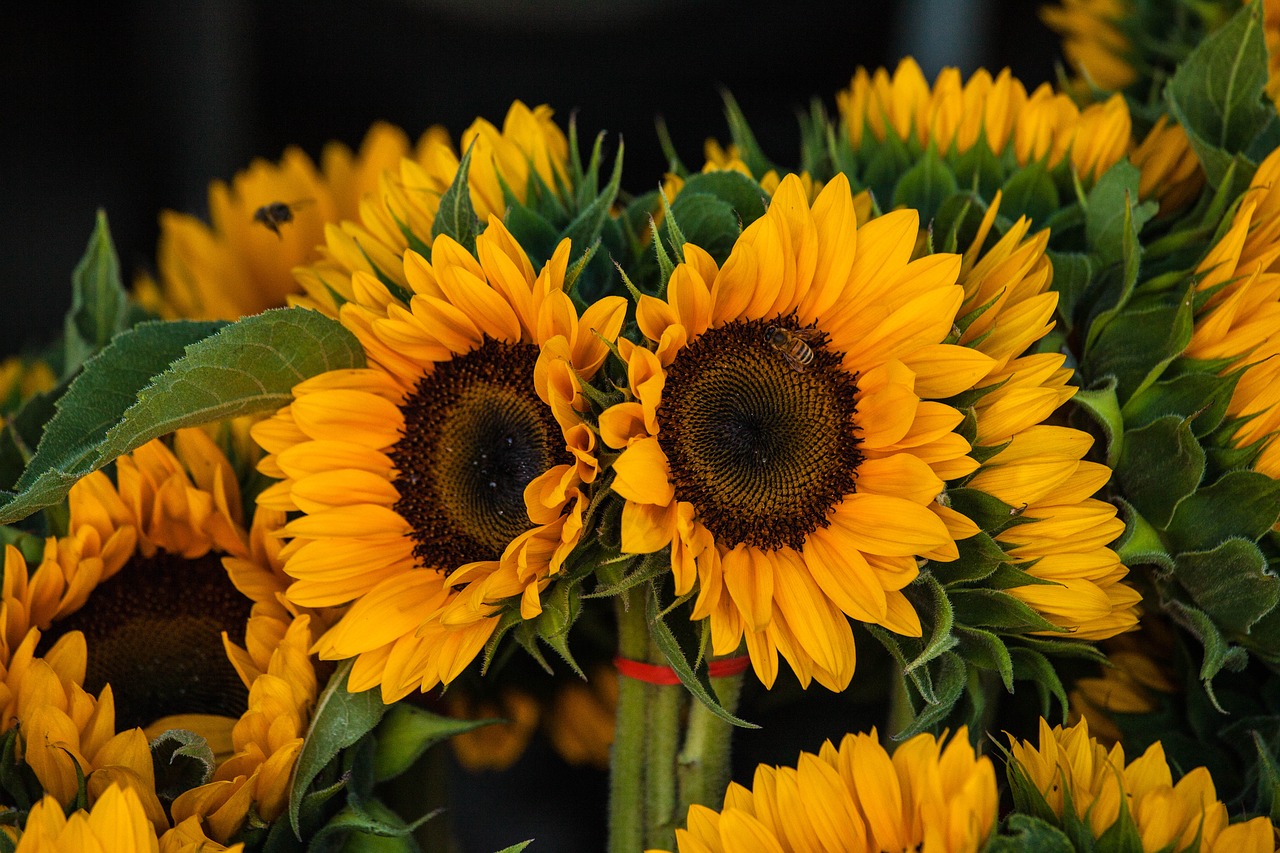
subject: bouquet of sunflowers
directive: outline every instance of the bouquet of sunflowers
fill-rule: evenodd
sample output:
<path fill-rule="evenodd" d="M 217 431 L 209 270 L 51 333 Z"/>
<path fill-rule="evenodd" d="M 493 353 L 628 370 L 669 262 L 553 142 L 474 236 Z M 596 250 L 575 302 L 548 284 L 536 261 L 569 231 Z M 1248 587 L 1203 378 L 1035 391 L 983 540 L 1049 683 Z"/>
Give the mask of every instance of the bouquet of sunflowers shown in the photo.
<path fill-rule="evenodd" d="M 296 149 L 210 187 L 208 220 L 166 211 L 154 270 L 125 283 L 103 214 L 73 275 L 73 307 L 48 350 L 5 363 L 0 510 L 4 548 L 0 639 L 0 851 L 461 851 L 453 822 L 478 782 L 534 750 L 607 777 L 608 800 L 581 800 L 572 820 L 600 828 L 609 851 L 1275 851 L 1280 833 L 1280 285 L 1280 3 L 1269 0 L 1065 0 L 1042 10 L 1072 68 L 1032 92 L 1008 72 L 924 76 L 916 63 L 854 73 L 849 87 L 802 115 L 795 153 L 765 152 L 728 94 L 726 144 L 708 141 L 705 164 L 683 164 L 671 145 L 667 175 L 627 174 L 620 142 L 516 101 L 499 127 L 480 118 L 459 137 L 374 125 L 357 153 L 333 143 L 316 162 Z M 770 720 L 804 731 L 827 739 L 790 753 Z M 540 849 L 536 831 L 509 820 L 505 850 Z M 730 752 L 746 743 L 773 760 L 735 768 Z"/>

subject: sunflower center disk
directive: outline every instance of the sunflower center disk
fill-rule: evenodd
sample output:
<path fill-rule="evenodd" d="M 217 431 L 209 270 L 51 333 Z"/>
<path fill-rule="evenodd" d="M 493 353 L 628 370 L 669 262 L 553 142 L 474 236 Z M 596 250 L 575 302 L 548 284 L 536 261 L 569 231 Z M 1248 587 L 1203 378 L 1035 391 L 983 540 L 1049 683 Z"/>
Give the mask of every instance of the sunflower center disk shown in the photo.
<path fill-rule="evenodd" d="M 118 731 L 145 726 L 166 715 L 194 713 L 239 717 L 247 706 L 248 692 L 226 656 L 221 636 L 224 630 L 235 643 L 243 645 L 245 626 L 253 603 L 234 588 L 215 553 L 191 560 L 161 551 L 151 558 L 134 556 L 117 574 L 97 587 L 83 608 L 55 623 L 42 640 L 48 644 L 72 630 L 84 632 L 89 653 L 84 688 L 96 696 L 107 683 L 112 686 Z"/>
<path fill-rule="evenodd" d="M 393 448 L 390 455 L 399 472 L 396 484 L 401 496 L 394 509 L 413 527 L 416 555 L 427 565 L 449 572 L 468 562 L 498 559 L 511 540 L 531 527 L 523 497 L 525 486 L 565 458 L 559 429 L 548 407 L 537 398 L 533 383 L 533 370 L 540 349 L 534 345 L 488 341 L 477 350 L 436 365 L 434 372 L 423 378 L 402 407 L 406 432 Z"/>
<path fill-rule="evenodd" d="M 662 404 L 658 409 L 659 441 L 669 460 L 676 498 L 693 503 L 703 523 L 723 546 L 746 544 L 770 551 L 787 546 L 800 549 L 809 533 L 828 524 L 827 515 L 853 488 L 860 458 L 855 421 L 856 376 L 841 369 L 841 354 L 827 350 L 818 334 L 801 329 L 791 317 L 767 321 L 736 321 L 706 332 L 678 354 L 668 370 Z"/>

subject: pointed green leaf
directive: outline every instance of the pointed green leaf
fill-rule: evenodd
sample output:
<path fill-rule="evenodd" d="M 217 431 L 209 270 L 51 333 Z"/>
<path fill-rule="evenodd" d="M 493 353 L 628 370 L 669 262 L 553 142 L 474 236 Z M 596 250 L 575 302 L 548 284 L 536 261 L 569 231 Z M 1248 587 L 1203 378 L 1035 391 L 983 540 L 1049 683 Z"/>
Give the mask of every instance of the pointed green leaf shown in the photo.
<path fill-rule="evenodd" d="M 432 238 L 446 234 L 471 252 L 475 252 L 475 239 L 482 228 L 472 202 L 468 182 L 468 175 L 474 143 L 474 139 L 461 160 L 454 180 L 443 194 L 432 227 Z"/>
<path fill-rule="evenodd" d="M 95 227 L 84 254 L 72 275 L 72 305 L 64 320 L 64 377 L 73 374 L 89 356 L 105 347 L 115 335 L 126 328 L 128 323 L 127 296 L 122 284 L 118 259 L 111 237 L 105 212 L 98 210 Z"/>
<path fill-rule="evenodd" d="M 932 699 L 911 724 L 895 735 L 893 739 L 900 742 L 928 729 L 945 719 L 952 713 L 966 686 L 968 669 L 962 658 L 949 650 L 930 663 Z M 916 669 L 911 676 L 921 673 L 924 669 Z"/>
<path fill-rule="evenodd" d="M 1212 484 L 1198 489 L 1179 503 L 1166 533 L 1174 551 L 1196 551 L 1214 548 L 1230 538 L 1243 538 L 1253 541 L 1260 539 L 1280 518 L 1280 482 L 1262 473 L 1248 470 L 1228 471 Z"/>
<path fill-rule="evenodd" d="M 586 251 L 588 247 L 600 239 L 602 227 L 608 218 L 619 191 L 623 159 L 623 147 L 620 141 L 609 183 L 594 198 L 560 233 L 560 239 L 570 238 L 574 257 Z"/>
<path fill-rule="evenodd" d="M 1078 253 L 1056 252 L 1047 252 L 1053 268 L 1053 288 L 1059 295 L 1058 313 L 1068 330 L 1074 328 L 1078 321 L 1077 310 L 1082 298 L 1089 288 L 1092 282 L 1094 271 L 1093 263 L 1088 255 Z"/>
<path fill-rule="evenodd" d="M 1211 617 L 1199 608 L 1175 600 L 1168 602 L 1165 606 L 1178 622 L 1202 644 L 1204 654 L 1199 673 L 1199 677 L 1208 695 L 1209 699 L 1218 710 L 1225 713 L 1212 690 L 1212 680 L 1224 669 L 1234 672 L 1242 671 L 1248 662 L 1248 656 L 1243 648 L 1229 644 Z"/>
<path fill-rule="evenodd" d="M 984 589 L 955 589 L 948 591 L 957 624 L 972 627 L 996 628 L 1006 632 L 1051 631 L 1056 628 L 1025 603 L 1004 592 Z"/>
<path fill-rule="evenodd" d="M 911 207 L 919 212 L 921 222 L 926 225 L 931 223 L 944 201 L 958 192 L 959 187 L 955 176 L 931 146 L 916 163 L 899 178 L 892 197 L 894 207 Z"/>
<path fill-rule="evenodd" d="M 1016 647 L 1009 649 L 1014 668 L 1014 681 L 1031 681 L 1040 699 L 1040 715 L 1048 719 L 1051 713 L 1051 700 L 1056 698 L 1062 711 L 1062 716 L 1065 720 L 1068 708 L 1068 701 L 1066 692 L 1052 664 L 1044 655 L 1029 648 Z"/>
<path fill-rule="evenodd" d="M 498 722 L 494 719 L 467 720 L 438 715 L 406 703 L 397 703 L 390 707 L 375 731 L 376 742 L 373 763 L 376 781 L 381 782 L 397 777 L 411 767 L 429 747 L 456 735 Z"/>
<path fill-rule="evenodd" d="M 923 615 L 922 623 L 931 626 L 928 639 L 920 653 L 904 668 L 908 672 L 933 660 L 956 645 L 957 641 L 952 634 L 954 623 L 952 608 L 946 591 L 938 579 L 931 572 L 924 572 L 907 588 L 916 610 Z"/>
<path fill-rule="evenodd" d="M 1178 502 L 1194 491 L 1200 483 L 1205 469 L 1205 454 L 1191 430 L 1189 420 L 1175 416 L 1165 416 L 1139 429 L 1126 432 L 1119 464 L 1115 471 L 1115 478 L 1125 499 L 1148 521 L 1158 529 L 1166 529 L 1171 521 Z"/>
<path fill-rule="evenodd" d="M 228 325 L 188 321 L 143 323 L 117 337 L 110 346 L 92 359 L 59 402 L 57 413 L 47 426 L 35 455 L 14 488 L 16 493 L 0 507 L 0 523 L 10 523 L 61 500 L 77 480 L 147 441 L 180 428 L 281 407 L 290 401 L 295 384 L 327 370 L 364 366 L 363 352 L 356 337 L 335 321 L 313 311 L 297 308 L 272 309 Z"/>
<path fill-rule="evenodd" d="M 1079 390 L 1072 399 L 1072 403 L 1085 411 L 1102 430 L 1105 441 L 1105 459 L 1108 466 L 1114 468 L 1118 462 L 1125 425 L 1116 393 L 1117 382 L 1114 376 L 1108 376 L 1094 388 Z"/>
<path fill-rule="evenodd" d="M 1024 216 L 1041 225 L 1061 204 L 1057 188 L 1042 163 L 1037 162 L 1017 170 L 1003 185 L 1000 209 L 1000 215 L 1012 221 Z"/>
<path fill-rule="evenodd" d="M 1192 418 L 1192 433 L 1198 437 L 1209 436 L 1222 422 L 1239 374 L 1224 377 L 1210 371 L 1195 371 L 1156 381 L 1141 393 L 1129 399 L 1124 408 L 1124 421 L 1131 428 L 1142 427 L 1163 416 L 1172 415 Z M 1178 366 L 1185 366 L 1186 362 L 1180 362 Z"/>
<path fill-rule="evenodd" d="M 1086 366 L 1091 375 L 1100 379 L 1109 376 L 1115 377 L 1117 384 L 1116 393 L 1123 409 L 1131 397 L 1153 384 L 1173 359 L 1182 353 L 1190 342 L 1193 330 L 1194 311 L 1192 298 L 1188 295 L 1174 305 L 1131 305 L 1106 324 L 1086 355 Z"/>
<path fill-rule="evenodd" d="M 730 129 L 731 137 L 739 152 L 741 158 L 754 177 L 759 178 L 775 167 L 763 153 L 745 117 L 736 101 L 727 89 L 721 92 L 724 105 L 724 110 Z"/>
<path fill-rule="evenodd" d="M 288 814 L 290 823 L 296 834 L 299 830 L 299 811 L 304 797 L 314 781 L 325 767 L 343 750 L 359 741 L 379 723 L 387 709 L 375 689 L 353 694 L 347 690 L 348 678 L 355 659 L 340 663 L 317 702 L 298 762 L 290 791 Z"/>
<path fill-rule="evenodd" d="M 760 727 L 740 719 L 723 708 L 718 701 L 710 681 L 705 662 L 701 659 L 699 643 L 692 629 L 692 623 L 676 614 L 673 618 L 678 622 L 679 637 L 660 615 L 656 590 L 652 589 L 646 597 L 646 617 L 652 639 L 686 689 L 715 715 L 726 722 L 742 728 L 755 729 Z"/>
<path fill-rule="evenodd" d="M 1086 209 L 1086 236 L 1092 255 L 1103 265 L 1120 262 L 1124 257 L 1124 243 L 1127 234 L 1138 235 L 1143 227 L 1155 214 L 1157 207 L 1153 202 L 1137 203 L 1140 171 L 1127 160 L 1121 160 L 1104 173 L 1088 194 Z"/>
<path fill-rule="evenodd" d="M 741 227 L 746 227 L 765 213 L 767 194 L 754 179 L 737 171 L 728 170 L 702 173 L 691 176 L 685 183 L 680 195 L 687 193 L 703 193 L 711 195 L 730 205 L 737 217 Z"/>
<path fill-rule="evenodd" d="M 1212 549 L 1178 554 L 1175 559 L 1174 576 L 1191 595 L 1198 607 L 1206 612 L 1227 635 L 1245 636 L 1253 624 L 1280 604 L 1280 578 L 1269 571 L 1266 558 L 1260 549 L 1252 541 L 1236 538 L 1224 542 Z"/>
<path fill-rule="evenodd" d="M 992 670 L 998 673 L 1005 687 L 1010 693 L 1014 692 L 1012 659 L 1006 645 L 997 635 L 989 631 L 961 626 L 956 626 L 955 633 L 958 643 L 957 651 L 963 659 L 982 668 Z"/>

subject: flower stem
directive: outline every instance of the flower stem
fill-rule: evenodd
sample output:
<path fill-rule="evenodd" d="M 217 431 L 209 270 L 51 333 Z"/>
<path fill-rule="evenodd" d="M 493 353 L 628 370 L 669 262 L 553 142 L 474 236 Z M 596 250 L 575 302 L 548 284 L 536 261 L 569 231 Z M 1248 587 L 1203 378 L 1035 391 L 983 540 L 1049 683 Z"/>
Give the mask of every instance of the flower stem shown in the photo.
<path fill-rule="evenodd" d="M 612 748 L 610 778 L 609 853 L 635 853 L 645 848 L 646 810 L 646 760 L 648 685 L 629 677 L 620 677 L 614 744 Z M 619 653 L 624 657 L 643 661 L 647 655 L 650 643 L 645 614 L 644 593 L 642 589 L 633 588 L 616 597 Z"/>
<path fill-rule="evenodd" d="M 674 849 L 677 799 L 676 781 L 681 711 L 686 699 L 685 689 L 678 685 L 646 685 L 649 704 L 648 710 L 646 800 L 647 830 L 645 848 Z M 662 660 L 656 648 L 651 648 L 651 660 Z"/>
<path fill-rule="evenodd" d="M 733 726 L 718 717 L 700 702 L 692 702 L 689 713 L 686 739 L 679 757 L 680 800 L 677 815 L 678 823 L 683 821 L 691 805 L 697 804 L 715 807 L 722 801 L 730 778 L 730 749 Z M 744 676 L 740 675 L 712 679 L 712 686 L 723 707 L 732 714 L 736 712 Z"/>

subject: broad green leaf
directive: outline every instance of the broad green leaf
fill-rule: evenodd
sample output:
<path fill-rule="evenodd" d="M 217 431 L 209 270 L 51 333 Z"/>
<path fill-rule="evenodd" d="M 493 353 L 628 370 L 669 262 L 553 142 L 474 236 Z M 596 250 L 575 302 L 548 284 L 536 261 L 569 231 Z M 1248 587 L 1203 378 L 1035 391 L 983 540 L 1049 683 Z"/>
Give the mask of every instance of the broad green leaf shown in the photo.
<path fill-rule="evenodd" d="M 64 320 L 64 376 L 70 376 L 94 353 L 105 347 L 115 335 L 126 328 L 129 320 L 128 299 L 122 284 L 118 259 L 111 237 L 105 212 L 98 210 L 95 227 L 84 254 L 72 275 L 72 304 Z"/>
<path fill-rule="evenodd" d="M 1261 5 L 1255 2 L 1246 5 L 1225 24 L 1209 35 L 1181 64 L 1166 88 L 1166 96 L 1171 112 L 1186 131 L 1212 186 L 1217 186 L 1227 174 L 1236 155 L 1249 149 L 1256 138 L 1266 131 L 1276 112 L 1264 98 L 1268 69 L 1266 47 L 1263 39 Z"/>
<path fill-rule="evenodd" d="M 1128 502 L 1122 498 L 1115 498 L 1120 516 L 1125 522 L 1125 530 L 1113 548 L 1125 566 L 1156 565 L 1168 571 L 1173 569 L 1173 559 L 1160 535 L 1150 523 Z"/>
<path fill-rule="evenodd" d="M 1159 419 L 1141 428 L 1126 432 L 1119 463 L 1115 471 L 1115 479 L 1123 496 L 1155 528 L 1162 530 L 1168 527 L 1178 503 L 1199 486 L 1205 470 L 1205 454 L 1191 430 L 1189 420 L 1171 415 Z"/>
<path fill-rule="evenodd" d="M 981 532 L 976 535 L 956 542 L 960 556 L 954 561 L 932 563 L 929 571 L 949 587 L 956 584 L 975 583 L 988 577 L 1010 559 L 1003 550 L 987 532 Z"/>
<path fill-rule="evenodd" d="M 387 709 L 375 689 L 354 694 L 347 690 L 348 678 L 355 659 L 341 662 L 318 700 L 294 774 L 289 800 L 288 814 L 290 823 L 296 834 L 299 830 L 299 812 L 303 799 L 314 781 L 324 769 L 342 750 L 355 744 L 379 723 Z"/>
<path fill-rule="evenodd" d="M 1129 428 L 1140 428 L 1165 415 L 1177 415 L 1184 418 L 1190 417 L 1193 434 L 1200 438 L 1209 435 L 1222 423 L 1239 375 L 1219 376 L 1216 372 L 1194 371 L 1158 381 L 1128 400 L 1124 408 L 1124 420 Z"/>
<path fill-rule="evenodd" d="M 1067 836 L 1059 829 L 1047 821 L 1023 813 L 1012 813 L 1007 819 L 999 834 L 992 836 L 984 850 L 988 853 L 1076 853 L 1076 849 Z"/>
<path fill-rule="evenodd" d="M 736 214 L 741 227 L 746 227 L 765 213 L 767 194 L 754 179 L 737 171 L 727 170 L 702 173 L 691 176 L 686 182 L 680 193 L 703 193 L 711 195 L 729 204 Z"/>
<path fill-rule="evenodd" d="M 755 729 L 760 727 L 736 717 L 721 706 L 712 687 L 705 662 L 700 660 L 699 645 L 691 629 L 693 625 L 678 614 L 673 618 L 684 623 L 678 626 L 683 642 L 660 615 L 656 590 L 652 588 L 646 596 L 646 615 L 651 637 L 677 676 L 694 697 L 704 704 L 713 714 L 726 722 L 742 728 Z"/>
<path fill-rule="evenodd" d="M 930 147 L 917 162 L 900 177 L 896 185 L 892 199 L 894 207 L 911 207 L 919 212 L 921 222 L 926 225 L 930 224 L 946 199 L 956 194 L 960 188 L 950 169 L 937 154 L 934 148 Z"/>
<path fill-rule="evenodd" d="M 1280 482 L 1262 473 L 1248 470 L 1228 471 L 1215 482 L 1197 490 L 1179 503 L 1166 533 L 1174 551 L 1194 551 L 1212 549 L 1231 538 L 1243 538 L 1253 541 L 1260 539 L 1280 518 Z"/>
<path fill-rule="evenodd" d="M 1280 578 L 1269 571 L 1265 555 L 1253 542 L 1243 539 L 1230 539 L 1211 549 L 1178 554 L 1175 559 L 1174 577 L 1188 591 L 1198 607 L 1207 613 L 1228 637 L 1245 635 L 1253 624 L 1280 604 Z"/>
<path fill-rule="evenodd" d="M 1124 245 L 1127 234 L 1136 236 L 1155 214 L 1158 206 L 1151 202 L 1137 203 L 1140 171 L 1127 160 L 1121 160 L 1104 173 L 1088 194 L 1086 208 L 1086 237 L 1091 254 L 1103 266 L 1124 260 Z"/>
<path fill-rule="evenodd" d="M 440 198 L 440 202 L 432 228 L 432 238 L 446 234 L 471 252 L 475 252 L 475 239 L 482 228 L 472 202 L 468 182 L 468 176 L 474 144 L 474 140 L 461 159 L 455 179 Z"/>
<path fill-rule="evenodd" d="M 962 513 L 985 531 L 994 534 L 1004 529 L 1017 520 L 1019 513 L 1018 509 L 980 490 L 968 488 L 947 489 L 946 495 L 952 509 Z"/>
<path fill-rule="evenodd" d="M 1053 289 L 1059 294 L 1058 313 L 1068 330 L 1074 328 L 1078 321 L 1077 309 L 1093 278 L 1094 266 L 1088 255 L 1078 253 L 1056 252 L 1051 251 L 1047 253 L 1053 268 Z"/>
<path fill-rule="evenodd" d="M 117 337 L 110 346 L 92 359 L 59 402 L 57 414 L 48 424 L 35 455 L 15 487 L 15 494 L 0 507 L 0 523 L 10 523 L 61 500 L 77 480 L 147 441 L 185 427 L 278 408 L 291 401 L 293 387 L 307 378 L 329 370 L 364 366 L 364 355 L 357 339 L 339 323 L 313 311 L 297 308 L 272 309 L 228 325 L 189 321 L 143 323 Z"/>
<path fill-rule="evenodd" d="M 1000 215 L 1012 221 L 1023 215 L 1039 225 L 1061 205 L 1057 189 L 1052 179 L 1041 163 L 1035 163 L 1019 169 L 1003 184 Z"/>
<path fill-rule="evenodd" d="M 705 193 L 690 192 L 687 188 L 680 192 L 671 206 L 671 216 L 664 220 L 664 225 L 675 222 L 686 240 L 707 251 L 719 264 L 723 264 L 731 252 L 739 234 L 739 220 L 737 214 L 729 203 L 715 196 Z M 677 253 L 682 255 L 682 247 Z"/>
<path fill-rule="evenodd" d="M 395 778 L 410 768 L 428 748 L 455 735 L 500 721 L 495 719 L 467 720 L 438 715 L 406 703 L 395 703 L 387 712 L 375 731 L 376 744 L 373 760 L 376 780 L 380 782 Z"/>
<path fill-rule="evenodd" d="M 1155 382 L 1172 360 L 1181 354 L 1190 342 L 1193 330 L 1194 312 L 1192 300 L 1189 294 L 1174 305 L 1161 304 L 1142 306 L 1133 304 L 1110 320 L 1097 338 L 1086 356 L 1086 370 L 1099 381 L 1110 376 L 1116 378 L 1116 394 L 1123 410 L 1130 398 Z"/>
<path fill-rule="evenodd" d="M 1005 592 L 983 589 L 957 589 L 949 591 L 949 595 L 957 624 L 972 627 L 994 628 L 1006 632 L 1014 632 L 1055 630 L 1055 626 L 1047 621 L 1028 605 Z"/>

